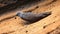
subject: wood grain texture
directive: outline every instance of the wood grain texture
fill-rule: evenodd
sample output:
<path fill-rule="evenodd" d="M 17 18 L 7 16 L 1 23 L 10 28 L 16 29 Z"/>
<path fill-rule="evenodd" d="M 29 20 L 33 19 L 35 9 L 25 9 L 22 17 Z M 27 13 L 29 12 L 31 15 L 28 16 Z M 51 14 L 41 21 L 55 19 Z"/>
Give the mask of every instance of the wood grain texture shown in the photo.
<path fill-rule="evenodd" d="M 52 3 L 48 3 L 54 0 L 48 0 L 48 1 L 40 3 L 39 1 L 38 4 L 34 5 L 34 2 L 33 5 L 31 4 L 33 6 L 28 7 L 26 6 L 28 5 L 29 6 L 29 4 L 26 5 L 24 7 L 26 8 L 19 10 L 21 9 L 13 10 L 11 12 L 7 12 L 1 15 L 0 14 L 0 34 L 55 34 L 59 34 L 60 31 L 59 31 L 56 33 L 56 30 L 58 30 L 58 28 L 60 25 L 60 0 L 56 0 Z M 16 16 L 13 15 L 17 15 L 15 14 L 20 11 L 24 11 L 27 12 L 25 11 L 29 12 L 28 11 L 33 9 L 37 6 L 39 7 L 31 12 L 36 13 L 38 13 L 36 14 L 47 11 L 49 12 L 50 10 L 52 13 L 52 14 L 45 18 L 33 23 L 28 25 L 24 25 L 25 22 L 26 24 L 26 21 L 17 16 Z M 4 18 L 10 18 L 8 19 L 1 21 L 2 19 L 6 19 Z M 11 16 L 15 16 L 14 17 L 13 17 Z M 11 18 L 8 17 L 12 17 L 12 18 Z"/>

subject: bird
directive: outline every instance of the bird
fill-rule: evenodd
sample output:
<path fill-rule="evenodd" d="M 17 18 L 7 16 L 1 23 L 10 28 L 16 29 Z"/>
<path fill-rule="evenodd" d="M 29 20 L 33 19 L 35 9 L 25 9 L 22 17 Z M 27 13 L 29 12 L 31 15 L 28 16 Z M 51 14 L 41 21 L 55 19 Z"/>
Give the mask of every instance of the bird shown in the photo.
<path fill-rule="evenodd" d="M 35 22 L 39 20 L 43 19 L 43 18 L 48 16 L 51 15 L 51 12 L 44 12 L 37 14 L 38 13 L 26 12 L 21 11 L 17 13 L 17 17 L 18 16 L 24 20 L 31 23 Z"/>

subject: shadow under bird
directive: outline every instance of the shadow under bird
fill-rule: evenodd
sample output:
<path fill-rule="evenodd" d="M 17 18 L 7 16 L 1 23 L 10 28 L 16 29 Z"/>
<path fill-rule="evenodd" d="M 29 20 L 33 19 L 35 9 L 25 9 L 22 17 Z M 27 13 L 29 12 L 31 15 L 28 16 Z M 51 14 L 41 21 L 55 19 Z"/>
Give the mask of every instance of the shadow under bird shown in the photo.
<path fill-rule="evenodd" d="M 50 15 L 52 13 L 50 12 L 45 12 L 38 14 L 30 12 L 18 12 L 17 15 L 18 16 L 24 20 L 31 23 L 34 22 L 35 22 L 44 18 Z"/>

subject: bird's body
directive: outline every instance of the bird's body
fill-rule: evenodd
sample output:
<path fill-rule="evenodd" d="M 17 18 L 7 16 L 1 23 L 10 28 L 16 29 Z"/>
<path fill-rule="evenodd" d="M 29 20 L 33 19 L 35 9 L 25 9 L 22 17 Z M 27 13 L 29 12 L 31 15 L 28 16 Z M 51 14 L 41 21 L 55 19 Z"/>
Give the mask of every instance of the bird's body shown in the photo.
<path fill-rule="evenodd" d="M 18 12 L 17 15 L 23 19 L 30 22 L 35 22 L 51 14 L 51 12 L 45 12 L 38 14 L 30 12 Z"/>

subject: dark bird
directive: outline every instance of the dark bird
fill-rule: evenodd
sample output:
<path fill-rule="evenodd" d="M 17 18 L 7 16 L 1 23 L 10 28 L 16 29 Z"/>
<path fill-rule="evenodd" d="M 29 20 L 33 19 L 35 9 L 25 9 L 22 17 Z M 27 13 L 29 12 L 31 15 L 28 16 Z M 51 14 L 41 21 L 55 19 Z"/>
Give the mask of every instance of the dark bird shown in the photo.
<path fill-rule="evenodd" d="M 44 18 L 45 17 L 49 16 L 51 13 L 52 12 L 45 12 L 38 14 L 30 12 L 18 12 L 17 15 L 18 16 L 22 18 L 24 20 L 30 22 L 35 22 Z"/>

